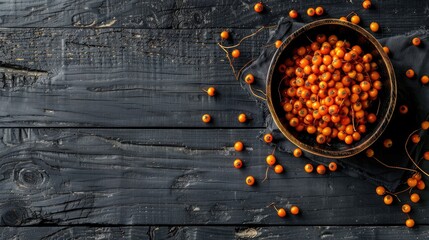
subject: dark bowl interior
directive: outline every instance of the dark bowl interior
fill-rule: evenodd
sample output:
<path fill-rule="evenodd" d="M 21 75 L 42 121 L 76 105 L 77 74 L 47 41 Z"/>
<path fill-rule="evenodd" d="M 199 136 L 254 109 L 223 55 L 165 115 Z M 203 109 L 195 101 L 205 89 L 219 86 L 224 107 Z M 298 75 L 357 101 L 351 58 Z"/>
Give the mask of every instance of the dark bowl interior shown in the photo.
<path fill-rule="evenodd" d="M 392 65 L 388 57 L 384 52 L 378 41 L 368 32 L 362 28 L 349 22 L 342 21 L 335 19 L 326 19 L 313 22 L 304 26 L 289 36 L 275 54 L 272 60 L 267 77 L 267 101 L 272 116 L 275 122 L 283 134 L 292 142 L 299 147 L 308 152 L 321 156 L 333 158 L 345 158 L 356 154 L 365 149 L 375 142 L 382 133 L 390 120 L 396 103 L 396 81 Z M 350 145 L 334 140 L 329 145 L 325 144 L 321 145 L 316 143 L 315 136 L 304 132 L 297 133 L 294 128 L 290 128 L 285 122 L 284 117 L 285 113 L 280 103 L 280 98 L 278 90 L 281 78 L 283 77 L 277 70 L 279 65 L 283 63 L 285 59 L 292 56 L 292 50 L 303 45 L 307 45 L 311 43 L 309 39 L 314 40 L 316 35 L 322 33 L 328 35 L 335 34 L 339 40 L 345 40 L 350 42 L 352 46 L 357 44 L 360 45 L 365 53 L 371 53 L 374 61 L 378 64 L 378 70 L 381 76 L 381 80 L 383 84 L 383 88 L 379 93 L 378 100 L 374 101 L 368 111 L 375 113 L 379 109 L 376 123 L 372 124 L 367 124 L 367 132 L 362 135 L 362 139 Z"/>

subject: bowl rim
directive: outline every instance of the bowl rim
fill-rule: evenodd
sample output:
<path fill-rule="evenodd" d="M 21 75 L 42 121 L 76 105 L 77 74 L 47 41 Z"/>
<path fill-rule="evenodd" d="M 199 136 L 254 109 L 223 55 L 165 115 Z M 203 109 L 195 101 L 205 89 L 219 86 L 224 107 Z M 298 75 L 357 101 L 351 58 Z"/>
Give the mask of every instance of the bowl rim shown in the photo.
<path fill-rule="evenodd" d="M 355 24 L 337 19 L 328 18 L 330 19 L 325 19 L 314 21 L 303 26 L 288 36 L 283 42 L 281 46 L 277 49 L 272 58 L 269 67 L 266 78 L 267 84 L 266 83 L 267 102 L 270 113 L 276 125 L 287 139 L 303 150 L 318 156 L 330 158 L 344 158 L 353 156 L 368 148 L 370 146 L 380 137 L 386 128 L 393 114 L 395 108 L 397 96 L 397 86 L 395 73 L 390 59 L 384 51 L 382 46 L 373 35 L 363 28 Z M 373 131 L 374 131 L 373 135 L 363 142 L 357 145 L 345 150 L 336 151 L 316 148 L 300 141 L 291 134 L 281 122 L 275 110 L 272 100 L 272 94 L 271 87 L 273 74 L 277 63 L 284 49 L 290 44 L 292 40 L 299 36 L 308 30 L 323 25 L 332 25 L 332 24 L 346 27 L 364 36 L 376 49 L 379 53 L 383 61 L 386 65 L 387 73 L 391 84 L 390 95 L 390 100 L 386 114 L 382 121 Z"/>

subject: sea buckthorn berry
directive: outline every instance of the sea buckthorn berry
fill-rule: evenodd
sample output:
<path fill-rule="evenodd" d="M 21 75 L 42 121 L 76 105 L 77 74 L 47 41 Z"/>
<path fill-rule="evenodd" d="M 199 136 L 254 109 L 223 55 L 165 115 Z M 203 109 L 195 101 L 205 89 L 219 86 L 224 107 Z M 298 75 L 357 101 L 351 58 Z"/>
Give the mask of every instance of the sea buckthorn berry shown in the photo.
<path fill-rule="evenodd" d="M 417 180 L 421 180 L 422 176 L 421 173 L 417 172 L 413 174 L 412 177 L 413 178 Z"/>
<path fill-rule="evenodd" d="M 235 151 L 239 152 L 243 151 L 244 147 L 244 145 L 241 141 L 237 141 L 236 143 L 235 141 L 234 147 Z"/>
<path fill-rule="evenodd" d="M 262 2 L 259 2 L 255 4 L 254 7 L 254 11 L 258 13 L 260 13 L 264 10 L 264 6 L 263 6 Z"/>
<path fill-rule="evenodd" d="M 209 123 L 211 120 L 211 116 L 208 114 L 204 114 L 202 117 L 202 121 L 205 123 Z"/>
<path fill-rule="evenodd" d="M 284 218 L 286 216 L 286 212 L 284 208 L 279 208 L 278 210 L 277 208 L 277 213 L 279 217 Z"/>
<path fill-rule="evenodd" d="M 412 39 L 412 44 L 415 46 L 419 46 L 421 42 L 420 38 L 416 37 Z"/>
<path fill-rule="evenodd" d="M 298 207 L 294 205 L 292 207 L 291 205 L 290 212 L 292 215 L 298 215 L 300 211 Z"/>
<path fill-rule="evenodd" d="M 383 142 L 383 146 L 386 148 L 388 148 L 392 147 L 393 143 L 391 139 L 385 139 Z"/>
<path fill-rule="evenodd" d="M 387 205 L 391 205 L 393 202 L 393 197 L 390 195 L 386 195 L 383 199 L 384 203 Z"/>
<path fill-rule="evenodd" d="M 294 19 L 298 18 L 298 12 L 297 11 L 293 9 L 293 11 L 292 9 L 289 13 L 289 18 L 290 16 L 293 20 Z"/>
<path fill-rule="evenodd" d="M 307 15 L 311 17 L 315 15 L 315 11 L 313 7 L 312 9 L 311 7 L 307 9 Z"/>
<path fill-rule="evenodd" d="M 386 189 L 382 186 L 378 186 L 376 189 L 376 194 L 380 196 L 382 196 L 386 194 Z"/>
<path fill-rule="evenodd" d="M 418 181 L 416 179 L 412 178 L 408 178 L 407 181 L 408 186 L 412 188 L 416 186 L 417 186 Z"/>
<path fill-rule="evenodd" d="M 253 74 L 248 74 L 244 77 L 246 78 L 244 79 L 246 83 L 250 85 L 251 84 L 254 82 L 254 78 Z"/>
<path fill-rule="evenodd" d="M 376 32 L 379 30 L 379 24 L 376 22 L 372 22 L 370 25 L 370 27 L 371 31 Z"/>
<path fill-rule="evenodd" d="M 372 113 L 370 113 L 369 115 L 368 113 L 367 119 L 369 123 L 374 123 L 377 119 L 376 115 Z"/>
<path fill-rule="evenodd" d="M 278 164 L 274 167 L 275 174 L 276 172 L 278 174 L 283 173 L 284 169 L 282 165 Z"/>
<path fill-rule="evenodd" d="M 309 173 L 313 172 L 314 168 L 312 164 L 307 164 L 304 166 L 304 170 L 308 173 Z"/>
<path fill-rule="evenodd" d="M 422 180 L 418 180 L 417 187 L 416 185 L 417 189 L 422 190 L 426 189 L 425 188 L 425 182 Z"/>
<path fill-rule="evenodd" d="M 337 168 L 337 163 L 333 162 L 330 162 L 328 166 L 329 170 L 333 172 L 337 170 L 338 166 Z"/>
<path fill-rule="evenodd" d="M 299 148 L 297 148 L 293 151 L 293 155 L 298 158 L 301 157 L 302 153 L 302 150 Z"/>
<path fill-rule="evenodd" d="M 245 178 L 247 179 L 245 180 L 247 185 L 251 186 L 255 184 L 255 178 L 253 176 L 249 176 Z"/>
<path fill-rule="evenodd" d="M 321 175 L 325 174 L 326 172 L 326 167 L 323 165 L 318 165 L 316 169 L 316 172 Z"/>
<path fill-rule="evenodd" d="M 359 24 L 360 22 L 360 17 L 357 15 L 355 15 L 351 17 L 351 22 L 355 24 Z"/>
<path fill-rule="evenodd" d="M 425 160 L 429 160 L 429 151 L 426 151 L 423 155 L 423 157 Z"/>
<path fill-rule="evenodd" d="M 271 154 L 266 157 L 266 161 L 269 166 L 273 166 L 276 162 L 276 157 L 273 155 Z"/>
<path fill-rule="evenodd" d="M 420 142 L 420 136 L 417 134 L 413 134 L 411 137 L 412 142 L 416 144 Z"/>
<path fill-rule="evenodd" d="M 282 41 L 280 40 L 276 40 L 275 42 L 275 46 L 276 48 L 280 48 L 281 44 L 282 46 Z"/>
<path fill-rule="evenodd" d="M 365 151 L 367 157 L 373 157 L 374 156 L 374 152 L 373 149 L 367 149 L 366 152 Z"/>
<path fill-rule="evenodd" d="M 229 32 L 227 31 L 222 31 L 220 35 L 221 39 L 225 40 L 229 38 Z"/>
<path fill-rule="evenodd" d="M 339 20 L 344 21 L 348 21 L 346 17 L 343 16 L 339 18 Z"/>
<path fill-rule="evenodd" d="M 206 92 L 207 92 L 208 96 L 214 96 L 216 92 L 215 88 L 213 87 L 209 87 Z"/>
<path fill-rule="evenodd" d="M 415 73 L 413 69 L 408 69 L 406 72 L 406 76 L 409 78 L 413 78 L 415 75 Z"/>
<path fill-rule="evenodd" d="M 383 49 L 384 52 L 389 55 L 390 51 L 390 49 L 386 46 L 384 46 Z"/>
<path fill-rule="evenodd" d="M 402 212 L 405 213 L 409 213 L 411 210 L 411 206 L 408 204 L 403 204 L 401 208 Z"/>
<path fill-rule="evenodd" d="M 424 130 L 428 130 L 429 128 L 429 121 L 423 121 L 421 124 L 421 128 Z"/>
<path fill-rule="evenodd" d="M 273 137 L 272 134 L 268 133 L 266 134 L 265 134 L 263 138 L 264 140 L 264 142 L 269 143 L 271 143 L 273 141 Z"/>
<path fill-rule="evenodd" d="M 240 115 L 239 113 L 238 120 L 240 123 L 245 123 L 247 121 L 247 117 L 246 114 L 242 113 Z"/>
<path fill-rule="evenodd" d="M 369 9 L 371 6 L 371 1 L 370 0 L 367 0 L 363 1 L 362 5 L 364 9 Z"/>
<path fill-rule="evenodd" d="M 429 77 L 427 75 L 423 75 L 420 80 L 422 81 L 420 82 L 424 85 L 429 83 Z"/>
<path fill-rule="evenodd" d="M 234 49 L 231 54 L 233 58 L 238 58 L 240 55 L 240 51 L 238 49 Z"/>
<path fill-rule="evenodd" d="M 415 221 L 414 220 L 410 218 L 411 219 L 407 219 L 405 223 L 405 225 L 409 228 L 413 228 L 415 224 Z"/>
<path fill-rule="evenodd" d="M 235 168 L 239 169 L 242 168 L 243 164 L 242 160 L 238 159 L 236 159 L 233 164 Z"/>
<path fill-rule="evenodd" d="M 402 114 L 404 114 L 408 113 L 408 109 L 407 105 L 401 105 L 399 108 L 399 112 Z"/>
<path fill-rule="evenodd" d="M 324 11 L 323 7 L 320 6 L 315 9 L 315 13 L 319 16 L 323 15 Z"/>
<path fill-rule="evenodd" d="M 411 193 L 410 200 L 414 203 L 418 203 L 420 201 L 420 197 L 419 194 L 415 193 L 413 193 L 412 195 Z"/>

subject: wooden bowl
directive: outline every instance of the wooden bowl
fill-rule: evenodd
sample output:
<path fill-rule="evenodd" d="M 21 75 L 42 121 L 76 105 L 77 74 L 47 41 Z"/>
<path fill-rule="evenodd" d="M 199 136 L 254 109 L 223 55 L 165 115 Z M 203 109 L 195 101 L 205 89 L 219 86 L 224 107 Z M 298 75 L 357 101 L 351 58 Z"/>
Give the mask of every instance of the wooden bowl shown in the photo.
<path fill-rule="evenodd" d="M 267 76 L 267 101 L 270 112 L 275 123 L 286 138 L 304 151 L 317 155 L 330 158 L 345 158 L 357 154 L 372 145 L 383 132 L 388 124 L 394 111 L 397 97 L 397 89 L 394 71 L 391 63 L 387 55 L 383 50 L 380 44 L 373 35 L 357 25 L 348 22 L 335 19 L 324 19 L 307 24 L 290 35 L 276 52 L 273 57 Z M 334 139 L 329 145 L 325 144 L 321 145 L 316 142 L 315 135 L 310 135 L 306 131 L 298 132 L 293 128 L 285 124 L 284 117 L 285 113 L 280 103 L 280 98 L 278 90 L 282 75 L 277 71 L 278 67 L 286 58 L 291 56 L 293 49 L 310 43 L 310 39 L 315 39 L 317 34 L 322 33 L 328 35 L 334 34 L 341 40 L 346 40 L 350 42 L 352 46 L 357 44 L 360 45 L 365 53 L 371 53 L 373 56 L 373 61 L 377 63 L 383 87 L 379 92 L 378 99 L 373 103 L 369 111 L 375 113 L 377 108 L 379 109 L 376 122 L 372 124 L 367 124 L 367 132 L 363 134 L 361 140 L 357 141 L 350 145 L 344 143 Z"/>

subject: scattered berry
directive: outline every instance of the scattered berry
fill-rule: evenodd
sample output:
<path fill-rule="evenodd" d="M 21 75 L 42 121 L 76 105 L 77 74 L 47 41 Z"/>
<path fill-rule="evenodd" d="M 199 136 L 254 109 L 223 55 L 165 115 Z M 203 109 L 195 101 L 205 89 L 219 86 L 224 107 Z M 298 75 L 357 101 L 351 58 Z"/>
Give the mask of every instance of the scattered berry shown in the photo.
<path fill-rule="evenodd" d="M 415 221 L 412 219 L 407 219 L 405 223 L 408 228 L 413 228 L 415 224 Z"/>
<path fill-rule="evenodd" d="M 387 205 L 391 205 L 393 202 L 393 197 L 390 195 L 386 195 L 383 199 L 384 203 Z"/>
<path fill-rule="evenodd" d="M 423 121 L 421 124 L 421 128 L 424 130 L 428 130 L 429 128 L 429 121 Z"/>
<path fill-rule="evenodd" d="M 292 207 L 291 205 L 290 211 L 292 215 L 298 215 L 300 210 L 299 209 L 297 206 L 293 205 Z"/>
<path fill-rule="evenodd" d="M 423 180 L 418 180 L 417 187 L 416 185 L 417 189 L 422 190 L 426 189 L 425 188 L 425 184 Z"/>
<path fill-rule="evenodd" d="M 268 133 L 266 134 L 265 134 L 263 138 L 264 140 L 264 142 L 269 143 L 271 143 L 273 141 L 273 137 L 272 134 Z"/>
<path fill-rule="evenodd" d="M 282 165 L 278 164 L 274 167 L 275 174 L 276 172 L 278 174 L 283 173 L 284 169 Z"/>
<path fill-rule="evenodd" d="M 286 216 L 286 212 L 285 209 L 281 208 L 280 208 L 278 209 L 277 210 L 277 215 L 282 218 L 284 218 Z"/>
<path fill-rule="evenodd" d="M 417 134 L 413 134 L 411 138 L 412 142 L 416 144 L 420 142 L 420 136 Z"/>
<path fill-rule="evenodd" d="M 418 46 L 422 43 L 421 42 L 420 38 L 416 37 L 412 39 L 412 43 L 414 46 Z"/>
<path fill-rule="evenodd" d="M 264 9 L 264 7 L 262 3 L 260 1 L 258 4 L 257 2 L 254 6 L 254 11 L 258 13 L 261 13 Z"/>
<path fill-rule="evenodd" d="M 254 185 L 255 183 L 255 178 L 252 176 L 248 176 L 246 179 L 246 184 L 250 186 Z"/>
<path fill-rule="evenodd" d="M 425 160 L 429 160 L 429 151 L 426 151 L 423 156 L 423 157 Z"/>
<path fill-rule="evenodd" d="M 313 7 L 312 9 L 311 7 L 307 9 L 307 15 L 311 17 L 315 15 L 315 11 Z"/>
<path fill-rule="evenodd" d="M 404 114 L 408 113 L 408 109 L 407 105 L 401 105 L 399 108 L 399 112 L 402 114 Z"/>
<path fill-rule="evenodd" d="M 302 150 L 299 148 L 297 148 L 293 151 L 293 155 L 298 158 L 301 157 L 302 153 Z"/>
<path fill-rule="evenodd" d="M 355 15 L 351 17 L 351 22 L 355 24 L 359 24 L 360 22 L 360 17 L 357 15 Z"/>
<path fill-rule="evenodd" d="M 363 1 L 362 5 L 364 9 L 369 9 L 371 6 L 371 1 L 370 0 L 367 0 Z"/>
<path fill-rule="evenodd" d="M 238 120 L 240 123 L 245 123 L 247 121 L 247 117 L 246 114 L 242 113 L 240 115 L 239 113 Z"/>
<path fill-rule="evenodd" d="M 315 13 L 319 16 L 323 15 L 324 11 L 323 7 L 320 6 L 315 9 Z"/>
<path fill-rule="evenodd" d="M 220 35 L 221 39 L 225 40 L 229 38 L 229 32 L 227 31 L 222 31 Z"/>
<path fill-rule="evenodd" d="M 244 146 L 242 142 L 241 141 L 237 141 L 234 145 L 234 147 L 235 151 L 239 152 L 243 151 Z"/>
<path fill-rule="evenodd" d="M 246 78 L 244 79 L 246 83 L 250 85 L 251 84 L 254 82 L 254 78 L 253 74 L 248 74 L 244 77 Z"/>
<path fill-rule="evenodd" d="M 234 49 L 231 54 L 233 58 L 238 58 L 240 55 L 240 51 L 238 49 Z"/>
<path fill-rule="evenodd" d="M 384 46 L 383 49 L 384 52 L 389 55 L 390 51 L 390 49 L 386 46 Z"/>
<path fill-rule="evenodd" d="M 401 210 L 402 208 L 402 212 L 405 213 L 409 213 L 411 210 L 411 206 L 408 204 L 403 204 Z"/>
<path fill-rule="evenodd" d="M 419 194 L 415 193 L 413 193 L 412 195 L 411 193 L 410 200 L 414 203 L 418 203 L 420 201 L 420 197 Z"/>
<path fill-rule="evenodd" d="M 379 24 L 376 22 L 372 22 L 370 25 L 370 27 L 371 31 L 376 32 L 379 30 Z"/>
<path fill-rule="evenodd" d="M 419 172 L 417 172 L 413 174 L 412 177 L 413 178 L 417 180 L 421 180 L 422 176 Z"/>
<path fill-rule="evenodd" d="M 407 181 L 408 186 L 412 188 L 416 186 L 417 186 L 418 181 L 416 179 L 412 178 L 408 178 Z"/>
<path fill-rule="evenodd" d="M 215 88 L 213 87 L 209 87 L 206 92 L 207 92 L 208 96 L 214 96 L 216 92 Z"/>
<path fill-rule="evenodd" d="M 282 44 L 282 41 L 280 40 L 276 40 L 275 42 L 275 46 L 276 48 L 280 48 Z"/>
<path fill-rule="evenodd" d="M 326 170 L 326 167 L 323 165 L 318 165 L 316 169 L 317 173 L 321 175 L 325 174 Z"/>
<path fill-rule="evenodd" d="M 424 85 L 429 83 L 429 77 L 427 75 L 423 75 L 420 80 L 422 81 L 420 82 Z"/>
<path fill-rule="evenodd" d="M 346 17 L 343 16 L 339 18 L 339 20 L 344 21 L 348 21 Z"/>
<path fill-rule="evenodd" d="M 408 69 L 406 72 L 406 76 L 411 79 L 412 78 L 415 76 L 415 73 L 413 69 Z"/>
<path fill-rule="evenodd" d="M 373 157 L 374 155 L 374 151 L 371 149 L 367 149 L 366 152 L 366 156 L 369 157 Z"/>
<path fill-rule="evenodd" d="M 382 196 L 386 194 L 386 189 L 382 186 L 378 186 L 376 189 L 376 194 L 380 196 Z"/>
<path fill-rule="evenodd" d="M 233 164 L 235 168 L 239 169 L 242 168 L 243 164 L 242 160 L 238 159 L 237 158 L 234 162 L 234 164 Z"/>
<path fill-rule="evenodd" d="M 309 173 L 313 172 L 314 168 L 312 164 L 307 164 L 304 166 L 304 170 L 308 173 Z"/>
<path fill-rule="evenodd" d="M 383 143 L 383 145 L 385 148 L 389 148 L 392 147 L 393 143 L 391 139 L 385 139 Z"/>
<path fill-rule="evenodd" d="M 293 19 L 299 18 L 298 17 L 298 12 L 297 11 L 293 9 L 293 11 L 292 9 L 289 13 L 289 17 Z"/>
<path fill-rule="evenodd" d="M 208 114 L 204 114 L 202 117 L 202 121 L 205 123 L 209 123 L 211 120 L 211 116 Z"/>
<path fill-rule="evenodd" d="M 276 162 L 276 157 L 273 155 L 271 154 L 266 157 L 266 161 L 269 166 L 273 166 Z"/>
<path fill-rule="evenodd" d="M 333 162 L 330 162 L 328 166 L 329 170 L 333 172 L 337 170 L 337 163 Z"/>

